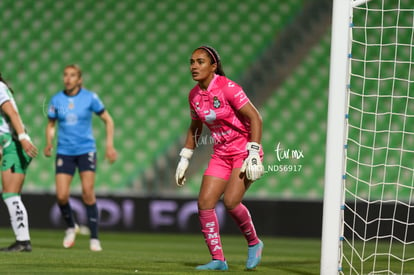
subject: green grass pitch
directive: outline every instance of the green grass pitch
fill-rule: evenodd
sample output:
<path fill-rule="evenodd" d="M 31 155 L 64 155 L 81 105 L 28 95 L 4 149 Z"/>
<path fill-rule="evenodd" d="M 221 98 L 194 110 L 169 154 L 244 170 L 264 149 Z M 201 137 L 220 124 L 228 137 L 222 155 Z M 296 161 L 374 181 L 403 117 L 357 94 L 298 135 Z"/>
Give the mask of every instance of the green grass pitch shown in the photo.
<path fill-rule="evenodd" d="M 212 271 L 194 271 L 196 265 L 207 263 L 210 257 L 201 234 L 188 235 L 184 234 L 152 234 L 108 232 L 101 231 L 100 238 L 104 250 L 100 252 L 89 252 L 89 240 L 87 236 L 78 235 L 75 247 L 68 249 L 64 249 L 61 244 L 63 236 L 63 231 L 31 230 L 31 234 L 33 250 L 31 253 L 0 253 L 0 274 L 140 274 L 158 274 L 163 275 L 174 274 L 178 275 L 193 274 L 220 274 L 220 272 Z M 246 242 L 241 235 L 222 235 L 223 248 L 229 265 L 229 270 L 224 274 L 319 274 L 320 258 L 320 239 L 297 239 L 262 237 L 265 245 L 261 264 L 253 271 L 245 271 L 244 267 L 247 254 Z M 0 231 L 0 247 L 6 247 L 15 240 L 11 229 L 3 228 Z"/>

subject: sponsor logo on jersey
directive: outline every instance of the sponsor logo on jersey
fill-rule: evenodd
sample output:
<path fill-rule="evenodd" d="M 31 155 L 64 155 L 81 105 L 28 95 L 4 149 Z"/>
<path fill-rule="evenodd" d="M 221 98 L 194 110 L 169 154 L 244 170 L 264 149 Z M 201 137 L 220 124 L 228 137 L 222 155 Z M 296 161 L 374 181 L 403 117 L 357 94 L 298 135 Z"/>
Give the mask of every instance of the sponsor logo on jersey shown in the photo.
<path fill-rule="evenodd" d="M 96 165 L 95 167 L 95 161 L 96 161 L 95 157 L 95 153 L 93 152 L 89 152 L 88 155 L 88 160 L 90 164 L 90 167 L 91 169 L 95 169 Z"/>
<path fill-rule="evenodd" d="M 48 112 L 51 113 L 55 113 L 56 111 L 55 107 L 53 105 L 52 104 L 49 108 Z"/>
<path fill-rule="evenodd" d="M 207 123 L 211 123 L 215 121 L 216 119 L 216 114 L 214 110 L 210 109 L 209 114 L 205 116 L 205 119 Z"/>
<path fill-rule="evenodd" d="M 57 161 L 57 166 L 60 167 L 63 165 L 63 159 L 62 158 L 58 158 Z"/>
<path fill-rule="evenodd" d="M 70 113 L 66 115 L 65 119 L 67 124 L 69 125 L 73 125 L 77 124 L 78 120 L 78 118 L 76 114 Z"/>
<path fill-rule="evenodd" d="M 234 98 L 239 97 L 239 103 L 240 103 L 245 100 L 247 99 L 247 97 L 244 92 L 245 91 L 241 90 L 233 96 L 236 97 Z"/>

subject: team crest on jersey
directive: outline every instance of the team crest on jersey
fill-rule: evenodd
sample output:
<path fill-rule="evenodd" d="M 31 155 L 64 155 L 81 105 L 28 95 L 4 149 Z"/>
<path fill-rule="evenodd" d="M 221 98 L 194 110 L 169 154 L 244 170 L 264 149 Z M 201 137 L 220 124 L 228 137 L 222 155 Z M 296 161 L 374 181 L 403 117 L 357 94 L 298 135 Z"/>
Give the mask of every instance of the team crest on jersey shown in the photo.
<path fill-rule="evenodd" d="M 218 96 L 214 96 L 213 101 L 213 105 L 215 108 L 219 108 L 221 105 L 221 103 L 217 97 Z"/>
<path fill-rule="evenodd" d="M 74 104 L 72 100 L 70 101 L 69 102 L 68 108 L 70 109 L 73 109 L 74 108 Z"/>

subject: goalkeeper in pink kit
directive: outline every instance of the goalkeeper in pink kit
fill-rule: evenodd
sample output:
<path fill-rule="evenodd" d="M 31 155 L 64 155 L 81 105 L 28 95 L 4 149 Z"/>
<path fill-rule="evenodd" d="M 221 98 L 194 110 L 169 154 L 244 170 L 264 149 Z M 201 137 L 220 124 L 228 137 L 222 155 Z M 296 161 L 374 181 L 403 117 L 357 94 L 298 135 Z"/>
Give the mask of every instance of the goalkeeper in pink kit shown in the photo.
<path fill-rule="evenodd" d="M 176 182 L 178 186 L 183 186 L 185 182 L 185 174 L 204 124 L 210 129 L 214 142 L 214 152 L 203 177 L 198 199 L 199 218 L 202 232 L 213 260 L 204 265 L 197 266 L 196 270 L 227 270 L 228 266 L 224 256 L 220 237 L 218 221 L 215 210 L 216 204 L 222 195 L 224 204 L 229 214 L 235 221 L 246 238 L 248 245 L 248 256 L 245 269 L 253 269 L 260 263 L 263 247 L 263 243 L 257 236 L 249 211 L 242 203 L 242 198 L 252 182 L 260 178 L 264 171 L 262 160 L 263 152 L 260 144 L 262 131 L 262 120 L 260 114 L 250 101 L 240 86 L 225 77 L 219 55 L 214 48 L 207 46 L 201 46 L 193 52 L 190 61 L 190 69 L 193 79 L 199 83 L 190 91 L 189 100 L 192 121 L 187 133 L 185 145 L 180 154 L 181 158 L 176 171 Z"/>

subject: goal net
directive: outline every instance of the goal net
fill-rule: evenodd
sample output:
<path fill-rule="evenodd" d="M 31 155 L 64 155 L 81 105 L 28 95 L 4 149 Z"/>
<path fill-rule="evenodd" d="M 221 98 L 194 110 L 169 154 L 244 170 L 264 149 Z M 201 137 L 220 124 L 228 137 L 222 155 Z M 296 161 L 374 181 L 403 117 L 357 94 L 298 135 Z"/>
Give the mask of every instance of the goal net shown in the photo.
<path fill-rule="evenodd" d="M 350 25 L 349 69 L 345 126 L 344 160 L 342 222 L 341 228 L 339 270 L 342 274 L 414 274 L 414 0 L 371 0 L 352 7 Z"/>

